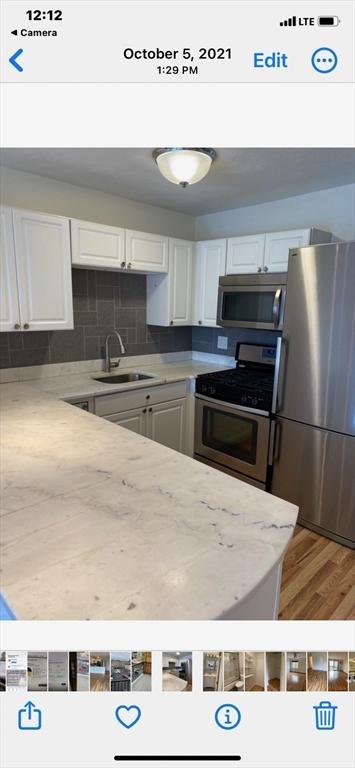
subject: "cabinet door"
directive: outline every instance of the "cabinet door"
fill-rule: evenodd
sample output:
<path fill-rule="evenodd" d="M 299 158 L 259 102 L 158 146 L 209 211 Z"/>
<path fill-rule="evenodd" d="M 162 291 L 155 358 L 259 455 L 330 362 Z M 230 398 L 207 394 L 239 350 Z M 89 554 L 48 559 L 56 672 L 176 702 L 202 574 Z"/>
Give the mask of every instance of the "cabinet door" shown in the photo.
<path fill-rule="evenodd" d="M 263 266 L 265 239 L 265 234 L 245 236 L 229 238 L 227 242 L 227 255 L 226 274 L 253 273 L 260 271 Z"/>
<path fill-rule="evenodd" d="M 16 269 L 11 208 L 1 208 L 1 240 L 0 263 L 0 331 L 9 331 L 20 330 L 20 318 Z"/>
<path fill-rule="evenodd" d="M 216 326 L 217 307 L 219 276 L 225 274 L 226 262 L 226 240 L 215 240 L 207 242 L 201 242 L 197 244 L 193 298 L 193 324 L 197 325 Z"/>
<path fill-rule="evenodd" d="M 150 406 L 147 413 L 148 419 L 148 425 L 147 436 L 155 441 L 180 452 L 185 452 L 186 406 L 186 400 L 183 398 L 177 400 Z"/>
<path fill-rule="evenodd" d="M 266 234 L 265 241 L 264 271 L 277 272 L 287 272 L 288 267 L 289 249 L 301 247 L 309 244 L 310 232 L 309 228 L 301 230 L 295 230 L 271 233 Z"/>
<path fill-rule="evenodd" d="M 32 212 L 18 210 L 13 212 L 17 273 L 21 321 L 23 330 L 61 330 L 73 328 L 73 311 L 70 248 L 69 221 L 64 218 Z"/>
<path fill-rule="evenodd" d="M 146 409 L 139 408 L 114 414 L 104 417 L 107 420 L 141 435 L 146 435 Z"/>
<path fill-rule="evenodd" d="M 126 265 L 128 269 L 137 270 L 144 272 L 159 272 L 166 273 L 168 270 L 168 238 L 163 236 L 140 232 L 136 231 L 126 230 Z"/>
<path fill-rule="evenodd" d="M 124 229 L 77 220 L 71 220 L 71 227 L 72 249 L 72 264 L 94 268 L 113 269 L 125 268 L 125 254 L 124 233 Z"/>
<path fill-rule="evenodd" d="M 170 239 L 169 244 L 169 271 L 170 293 L 169 321 L 170 325 L 191 325 L 192 319 L 191 305 L 192 297 L 192 260 L 193 244 L 182 240 Z"/>

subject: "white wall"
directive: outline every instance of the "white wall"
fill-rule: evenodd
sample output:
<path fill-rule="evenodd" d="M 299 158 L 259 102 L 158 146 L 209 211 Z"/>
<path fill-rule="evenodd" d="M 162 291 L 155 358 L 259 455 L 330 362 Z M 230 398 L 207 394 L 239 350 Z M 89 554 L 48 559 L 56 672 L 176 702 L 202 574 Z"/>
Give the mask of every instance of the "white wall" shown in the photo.
<path fill-rule="evenodd" d="M 272 231 L 284 230 L 314 226 L 330 231 L 342 239 L 347 240 L 355 239 L 355 184 L 323 190 L 261 204 L 200 216 L 196 218 L 195 240 Z"/>
<path fill-rule="evenodd" d="M 8 168 L 1 167 L 1 202 L 5 205 L 30 209 L 116 226 L 189 239 L 194 239 L 195 218 L 189 215 L 141 203 L 95 190 L 74 185 Z"/>
<path fill-rule="evenodd" d="M 307 655 L 309 660 L 308 667 L 315 671 L 327 671 L 327 656 L 326 652 L 311 652 Z M 312 659 L 312 666 L 310 665 L 310 659 Z"/>

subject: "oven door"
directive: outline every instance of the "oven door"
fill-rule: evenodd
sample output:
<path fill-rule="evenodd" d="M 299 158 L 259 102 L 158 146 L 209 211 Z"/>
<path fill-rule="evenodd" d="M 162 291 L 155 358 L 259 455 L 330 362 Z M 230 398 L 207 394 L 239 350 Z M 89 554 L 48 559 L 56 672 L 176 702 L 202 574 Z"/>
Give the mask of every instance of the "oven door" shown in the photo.
<path fill-rule="evenodd" d="M 283 326 L 284 303 L 285 297 L 285 286 L 279 285 L 220 285 L 218 296 L 217 325 L 224 326 L 252 328 L 274 330 L 281 330 Z"/>
<path fill-rule="evenodd" d="M 257 480 L 262 483 L 266 483 L 268 449 L 269 443 L 270 419 L 266 416 L 261 416 L 242 410 L 232 405 L 219 403 L 207 397 L 195 395 L 195 434 L 194 453 L 207 458 Z"/>

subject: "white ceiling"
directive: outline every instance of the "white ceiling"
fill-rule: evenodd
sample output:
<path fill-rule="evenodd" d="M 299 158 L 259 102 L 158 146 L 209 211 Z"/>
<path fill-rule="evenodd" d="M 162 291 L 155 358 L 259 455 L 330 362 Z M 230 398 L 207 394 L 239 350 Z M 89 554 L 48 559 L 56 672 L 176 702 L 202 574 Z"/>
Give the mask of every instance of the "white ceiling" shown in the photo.
<path fill-rule="evenodd" d="M 1 161 L 2 165 L 81 186 L 197 216 L 208 213 L 252 205 L 355 182 L 355 150 L 349 148 L 339 149 L 292 148 L 288 149 L 260 148 L 255 149 L 217 148 L 217 158 L 205 179 L 187 189 L 183 189 L 168 182 L 160 174 L 152 157 L 152 148 L 91 148 L 85 149 L 37 148 L 9 149 L 1 150 Z"/>

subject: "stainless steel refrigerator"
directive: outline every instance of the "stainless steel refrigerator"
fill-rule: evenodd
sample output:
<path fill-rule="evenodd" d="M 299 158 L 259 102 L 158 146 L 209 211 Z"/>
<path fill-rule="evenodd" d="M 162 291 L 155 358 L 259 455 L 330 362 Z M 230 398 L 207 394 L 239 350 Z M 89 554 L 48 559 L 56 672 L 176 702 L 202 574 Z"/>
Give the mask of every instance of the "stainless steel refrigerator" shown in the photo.
<path fill-rule="evenodd" d="M 271 448 L 272 478 L 271 489 L 273 494 L 299 505 L 299 523 L 355 549 L 355 241 L 293 249 L 290 253 L 283 333 L 279 351 L 279 371 L 274 438 Z"/>

